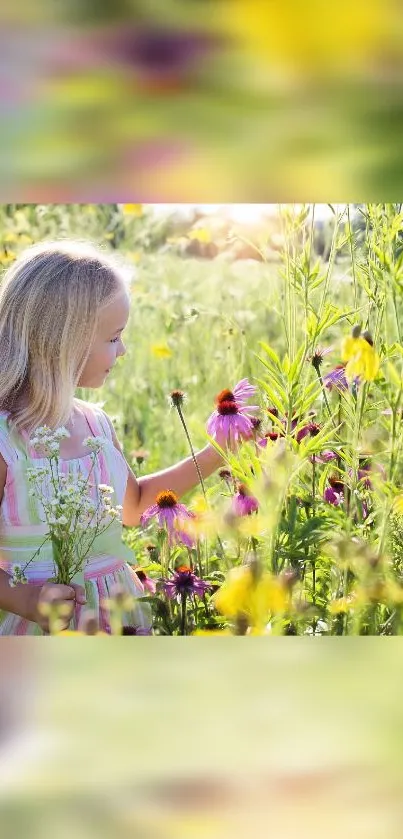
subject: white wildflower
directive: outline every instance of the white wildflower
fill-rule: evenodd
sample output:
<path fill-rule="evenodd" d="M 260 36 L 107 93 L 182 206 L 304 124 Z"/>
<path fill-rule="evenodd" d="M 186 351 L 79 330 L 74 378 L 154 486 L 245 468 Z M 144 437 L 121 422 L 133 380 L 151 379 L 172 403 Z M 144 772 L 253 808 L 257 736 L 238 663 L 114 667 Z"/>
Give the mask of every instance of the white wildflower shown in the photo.
<path fill-rule="evenodd" d="M 64 426 L 57 428 L 53 435 L 56 440 L 59 440 L 65 438 L 69 438 L 70 434 L 67 429 Z"/>
<path fill-rule="evenodd" d="M 113 493 L 113 487 L 109 486 L 105 484 L 99 484 L 98 486 L 99 490 L 103 493 Z"/>
<path fill-rule="evenodd" d="M 45 436 L 51 433 L 51 430 L 49 426 L 45 425 L 38 428 L 37 427 L 36 434 L 39 436 Z"/>
<path fill-rule="evenodd" d="M 98 436 L 92 437 L 94 436 L 89 436 L 83 440 L 83 445 L 91 449 L 92 451 L 97 452 L 103 448 L 105 443 L 105 438 Z"/>

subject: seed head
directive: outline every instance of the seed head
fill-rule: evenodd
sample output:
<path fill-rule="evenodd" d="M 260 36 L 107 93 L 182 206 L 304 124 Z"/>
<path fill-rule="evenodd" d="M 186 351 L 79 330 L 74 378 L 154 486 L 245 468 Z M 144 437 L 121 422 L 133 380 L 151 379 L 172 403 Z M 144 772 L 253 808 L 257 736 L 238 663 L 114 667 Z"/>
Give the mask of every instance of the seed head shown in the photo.
<path fill-rule="evenodd" d="M 228 389 L 223 389 L 215 398 L 215 400 L 217 404 L 228 401 L 235 401 L 235 397 L 233 393 L 233 392 Z"/>
<path fill-rule="evenodd" d="M 173 491 L 169 490 L 164 490 L 157 495 L 156 500 L 156 504 L 161 508 L 170 508 L 175 507 L 178 502 L 178 497 Z"/>
<path fill-rule="evenodd" d="M 170 397 L 171 405 L 176 408 L 181 407 L 186 397 L 184 392 L 182 390 L 176 389 L 172 391 L 171 390 Z"/>

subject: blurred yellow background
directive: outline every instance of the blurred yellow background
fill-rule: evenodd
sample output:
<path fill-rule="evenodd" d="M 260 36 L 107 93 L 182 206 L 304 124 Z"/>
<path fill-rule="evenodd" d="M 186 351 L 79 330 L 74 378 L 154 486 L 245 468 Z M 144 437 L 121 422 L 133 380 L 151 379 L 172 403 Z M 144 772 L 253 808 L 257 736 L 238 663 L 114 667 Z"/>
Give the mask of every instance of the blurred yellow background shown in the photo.
<path fill-rule="evenodd" d="M 277 3 L 252 0 L 118 0 L 112 5 L 106 2 L 71 2 L 61 6 L 41 0 L 33 7 L 26 1 L 1 9 L 0 62 L 2 135 L 0 141 L 0 180 L 3 190 L 2 200 L 42 201 L 178 201 L 219 202 L 399 200 L 403 183 L 400 137 L 403 122 L 402 81 L 403 60 L 402 7 L 394 0 L 341 0 L 336 5 L 316 0 Z"/>

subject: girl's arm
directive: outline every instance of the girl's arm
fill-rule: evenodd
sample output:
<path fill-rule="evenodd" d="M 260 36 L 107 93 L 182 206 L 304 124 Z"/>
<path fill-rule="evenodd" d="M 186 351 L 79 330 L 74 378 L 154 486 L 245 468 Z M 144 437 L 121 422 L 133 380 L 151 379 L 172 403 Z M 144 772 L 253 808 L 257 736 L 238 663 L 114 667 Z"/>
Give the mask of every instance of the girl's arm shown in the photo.
<path fill-rule="evenodd" d="M 190 456 L 175 465 L 159 472 L 143 476 L 137 479 L 128 464 L 128 478 L 123 506 L 122 521 L 124 526 L 137 526 L 140 522 L 141 515 L 148 507 L 155 503 L 156 496 L 161 490 L 170 489 L 180 497 L 198 484 L 199 480 L 193 458 Z M 195 454 L 202 477 L 206 478 L 223 465 L 223 459 L 212 445 L 208 444 L 205 448 Z M 117 439 L 112 423 L 110 422 L 115 447 L 123 454 L 121 447 Z"/>

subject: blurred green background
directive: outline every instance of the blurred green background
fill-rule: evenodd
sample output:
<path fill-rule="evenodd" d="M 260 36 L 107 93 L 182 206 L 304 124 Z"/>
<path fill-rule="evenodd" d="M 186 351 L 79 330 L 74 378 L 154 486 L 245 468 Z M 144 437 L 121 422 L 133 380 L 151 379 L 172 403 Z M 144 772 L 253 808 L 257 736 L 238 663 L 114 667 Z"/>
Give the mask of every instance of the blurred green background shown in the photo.
<path fill-rule="evenodd" d="M 400 138 L 403 117 L 402 76 L 403 65 L 402 8 L 395 0 L 340 0 L 336 5 L 313 0 L 276 4 L 258 0 L 125 0 L 113 2 L 67 2 L 62 5 L 41 0 L 33 7 L 26 0 L 1 8 L 0 64 L 3 80 L 0 93 L 2 132 L 0 142 L 0 177 L 3 200 L 50 201 L 201 201 L 400 200 L 403 172 Z"/>

